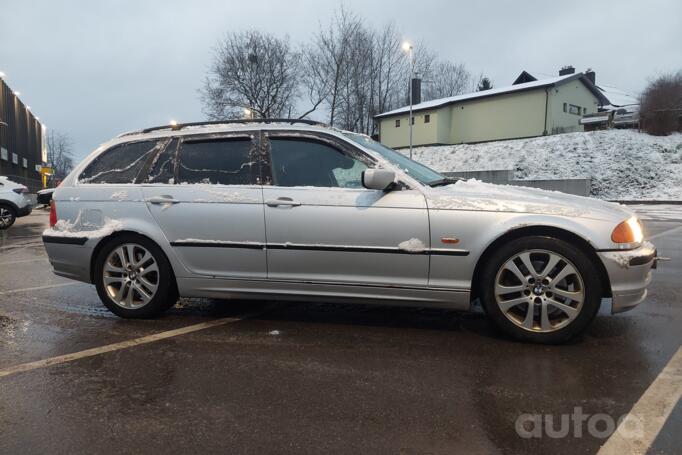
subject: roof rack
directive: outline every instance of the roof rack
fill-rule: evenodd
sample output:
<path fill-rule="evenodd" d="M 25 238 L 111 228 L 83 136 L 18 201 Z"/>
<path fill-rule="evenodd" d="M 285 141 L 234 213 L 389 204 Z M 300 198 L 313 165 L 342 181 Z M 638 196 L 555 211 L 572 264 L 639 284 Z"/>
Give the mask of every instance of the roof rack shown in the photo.
<path fill-rule="evenodd" d="M 306 119 L 285 119 L 274 118 L 270 119 L 240 119 L 228 120 L 212 121 L 196 122 L 176 124 L 171 124 L 147 128 L 121 134 L 119 137 L 137 134 L 143 134 L 159 130 L 170 129 L 174 131 L 180 130 L 187 127 L 200 126 L 205 126 L 229 124 L 244 124 L 257 123 L 261 124 L 276 123 L 303 124 L 326 127 L 328 125 L 322 122 Z"/>

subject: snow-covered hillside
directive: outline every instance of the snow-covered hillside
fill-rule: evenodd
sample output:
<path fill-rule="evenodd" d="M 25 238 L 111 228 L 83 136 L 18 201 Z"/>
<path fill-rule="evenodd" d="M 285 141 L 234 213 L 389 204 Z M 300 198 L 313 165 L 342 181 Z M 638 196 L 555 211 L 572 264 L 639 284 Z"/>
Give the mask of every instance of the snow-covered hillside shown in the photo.
<path fill-rule="evenodd" d="M 516 179 L 592 178 L 592 195 L 603 199 L 682 200 L 682 133 L 664 137 L 656 137 L 630 130 L 608 130 L 582 133 L 572 133 L 525 139 L 463 145 L 420 147 L 414 149 L 414 158 L 439 171 L 514 169 Z"/>

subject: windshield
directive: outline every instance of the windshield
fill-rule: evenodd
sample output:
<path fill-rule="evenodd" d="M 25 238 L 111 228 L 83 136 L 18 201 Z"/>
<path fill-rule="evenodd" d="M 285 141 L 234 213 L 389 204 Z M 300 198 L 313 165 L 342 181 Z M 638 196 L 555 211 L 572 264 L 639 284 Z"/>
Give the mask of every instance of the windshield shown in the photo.
<path fill-rule="evenodd" d="M 446 177 L 431 169 L 421 164 L 410 159 L 402 154 L 375 141 L 365 135 L 354 133 L 345 132 L 343 134 L 354 142 L 362 146 L 370 149 L 378 153 L 387 160 L 418 181 L 423 184 L 431 186 L 441 184 L 448 181 Z"/>

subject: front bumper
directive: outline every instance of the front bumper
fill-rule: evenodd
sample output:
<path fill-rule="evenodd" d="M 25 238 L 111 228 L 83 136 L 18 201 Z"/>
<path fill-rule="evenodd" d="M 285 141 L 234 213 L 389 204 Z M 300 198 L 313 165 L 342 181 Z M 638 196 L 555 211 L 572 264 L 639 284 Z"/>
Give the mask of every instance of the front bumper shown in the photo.
<path fill-rule="evenodd" d="M 598 254 L 606 269 L 611 286 L 612 300 L 612 313 L 617 313 L 627 311 L 635 307 L 647 297 L 647 288 L 652 278 L 652 268 L 656 268 L 657 252 L 653 244 L 645 242 L 638 248 L 633 250 L 619 251 L 600 251 Z"/>

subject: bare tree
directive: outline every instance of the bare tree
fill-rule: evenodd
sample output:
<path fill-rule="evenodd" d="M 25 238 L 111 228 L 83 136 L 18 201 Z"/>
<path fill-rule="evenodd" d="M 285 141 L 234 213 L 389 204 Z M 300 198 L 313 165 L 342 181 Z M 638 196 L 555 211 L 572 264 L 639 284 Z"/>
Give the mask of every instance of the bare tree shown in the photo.
<path fill-rule="evenodd" d="M 472 83 L 472 76 L 463 64 L 457 64 L 447 61 L 438 61 L 432 67 L 429 73 L 425 75 L 423 95 L 424 100 L 428 100 L 456 96 L 468 92 Z"/>
<path fill-rule="evenodd" d="M 52 179 L 57 180 L 63 180 L 73 168 L 73 142 L 69 135 L 52 130 L 51 129 L 46 138 L 47 144 L 47 163 L 54 171 Z"/>
<path fill-rule="evenodd" d="M 668 135 L 675 131 L 682 131 L 682 69 L 674 74 L 669 74 L 661 76 L 650 82 L 642 94 L 641 99 L 640 113 L 642 126 L 647 133 L 654 135 Z"/>
<path fill-rule="evenodd" d="M 306 60 L 319 66 L 313 75 L 313 79 L 307 79 L 309 89 L 316 93 L 318 98 L 323 98 L 329 114 L 329 125 L 335 125 L 338 108 L 343 88 L 347 83 L 346 77 L 350 66 L 351 48 L 359 31 L 363 26 L 362 22 L 356 15 L 341 7 L 334 16 L 327 29 L 320 28 L 313 40 L 313 45 L 305 49 L 307 56 Z"/>
<path fill-rule="evenodd" d="M 215 50 L 214 59 L 201 92 L 204 112 L 211 119 L 217 120 L 244 116 L 244 109 L 249 109 L 254 117 L 269 118 L 284 116 L 291 110 L 297 98 L 297 84 L 296 57 L 290 46 L 288 38 L 282 39 L 256 31 L 228 34 Z"/>

